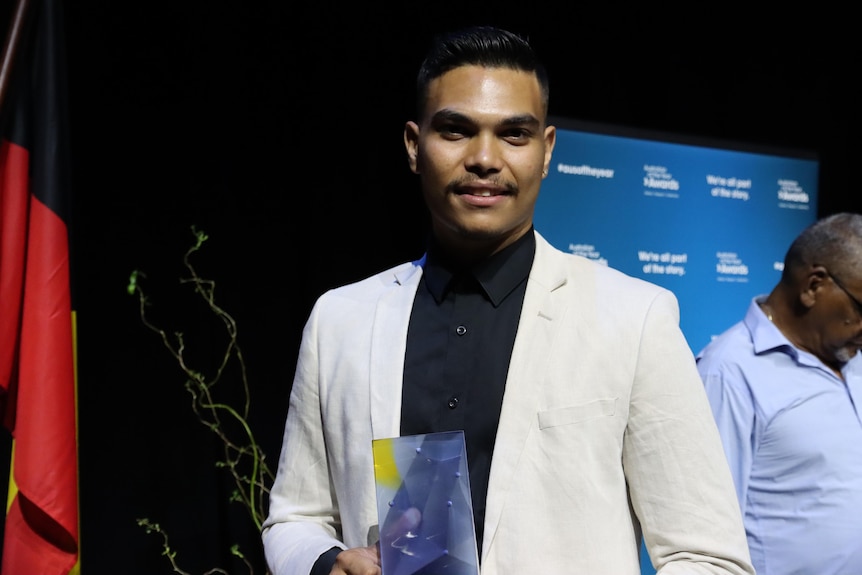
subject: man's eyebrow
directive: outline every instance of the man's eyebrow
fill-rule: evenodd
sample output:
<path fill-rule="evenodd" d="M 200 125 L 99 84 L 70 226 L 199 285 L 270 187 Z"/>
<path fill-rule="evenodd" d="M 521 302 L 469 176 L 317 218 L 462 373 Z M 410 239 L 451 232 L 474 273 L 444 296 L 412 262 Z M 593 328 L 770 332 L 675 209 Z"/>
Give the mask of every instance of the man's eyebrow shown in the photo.
<path fill-rule="evenodd" d="M 538 127 L 540 124 L 538 118 L 531 114 L 524 114 L 503 119 L 499 124 L 502 126 L 525 126 Z"/>
<path fill-rule="evenodd" d="M 431 119 L 432 123 L 439 122 L 452 122 L 462 124 L 467 123 L 472 124 L 476 122 L 469 116 L 448 108 L 444 108 L 436 112 Z M 537 117 L 531 114 L 522 114 L 502 119 L 497 125 L 501 127 L 526 126 L 537 127 L 540 123 Z"/>
<path fill-rule="evenodd" d="M 443 122 L 466 123 L 472 123 L 472 120 L 466 115 L 448 108 L 444 108 L 434 113 L 434 114 L 431 118 L 432 123 Z"/>

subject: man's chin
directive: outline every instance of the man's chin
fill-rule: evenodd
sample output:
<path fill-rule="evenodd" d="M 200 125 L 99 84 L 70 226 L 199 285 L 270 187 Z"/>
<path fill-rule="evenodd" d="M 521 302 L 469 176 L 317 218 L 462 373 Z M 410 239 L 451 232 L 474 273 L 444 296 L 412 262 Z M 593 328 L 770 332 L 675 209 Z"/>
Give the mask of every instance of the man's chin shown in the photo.
<path fill-rule="evenodd" d="M 839 349 L 836 354 L 836 358 L 839 363 L 845 364 L 854 358 L 858 354 L 860 349 L 859 347 L 852 346 L 850 347 L 846 347 Z"/>

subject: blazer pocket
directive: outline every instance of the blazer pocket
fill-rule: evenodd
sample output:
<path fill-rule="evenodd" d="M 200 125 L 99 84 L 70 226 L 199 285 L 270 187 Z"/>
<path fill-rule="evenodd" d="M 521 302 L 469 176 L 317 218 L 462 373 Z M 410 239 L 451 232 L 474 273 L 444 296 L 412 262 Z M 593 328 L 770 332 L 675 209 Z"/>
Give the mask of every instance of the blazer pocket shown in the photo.
<path fill-rule="evenodd" d="M 540 430 L 558 426 L 573 424 L 615 415 L 617 398 L 609 398 L 605 399 L 599 399 L 582 404 L 538 412 L 538 422 Z"/>

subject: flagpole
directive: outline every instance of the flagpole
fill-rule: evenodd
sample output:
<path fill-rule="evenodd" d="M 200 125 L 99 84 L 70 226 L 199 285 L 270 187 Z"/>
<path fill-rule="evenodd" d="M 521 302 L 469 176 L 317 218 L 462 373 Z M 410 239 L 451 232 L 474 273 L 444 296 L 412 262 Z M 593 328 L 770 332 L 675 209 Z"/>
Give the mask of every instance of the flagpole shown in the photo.
<path fill-rule="evenodd" d="M 16 0 L 16 6 L 12 17 L 4 44 L 2 56 L 2 61 L 0 61 L 0 116 L 4 108 L 5 98 L 17 51 L 24 28 L 24 23 L 30 0 Z"/>

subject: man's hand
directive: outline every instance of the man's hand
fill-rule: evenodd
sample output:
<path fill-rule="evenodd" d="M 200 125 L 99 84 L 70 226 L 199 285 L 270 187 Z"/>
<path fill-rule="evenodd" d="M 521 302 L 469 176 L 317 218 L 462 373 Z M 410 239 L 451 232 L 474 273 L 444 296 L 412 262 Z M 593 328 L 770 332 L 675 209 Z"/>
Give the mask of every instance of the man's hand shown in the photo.
<path fill-rule="evenodd" d="M 329 575 L 381 575 L 380 557 L 378 545 L 375 544 L 367 547 L 347 549 L 339 553 L 336 557 L 336 561 Z"/>
<path fill-rule="evenodd" d="M 379 543 L 367 547 L 347 549 L 338 554 L 330 575 L 382 575 Z M 411 507 L 389 526 L 387 532 L 383 534 L 383 539 L 386 545 L 392 545 L 396 541 L 402 538 L 408 539 L 413 536 L 412 531 L 417 528 L 421 520 L 421 514 L 418 509 Z"/>

